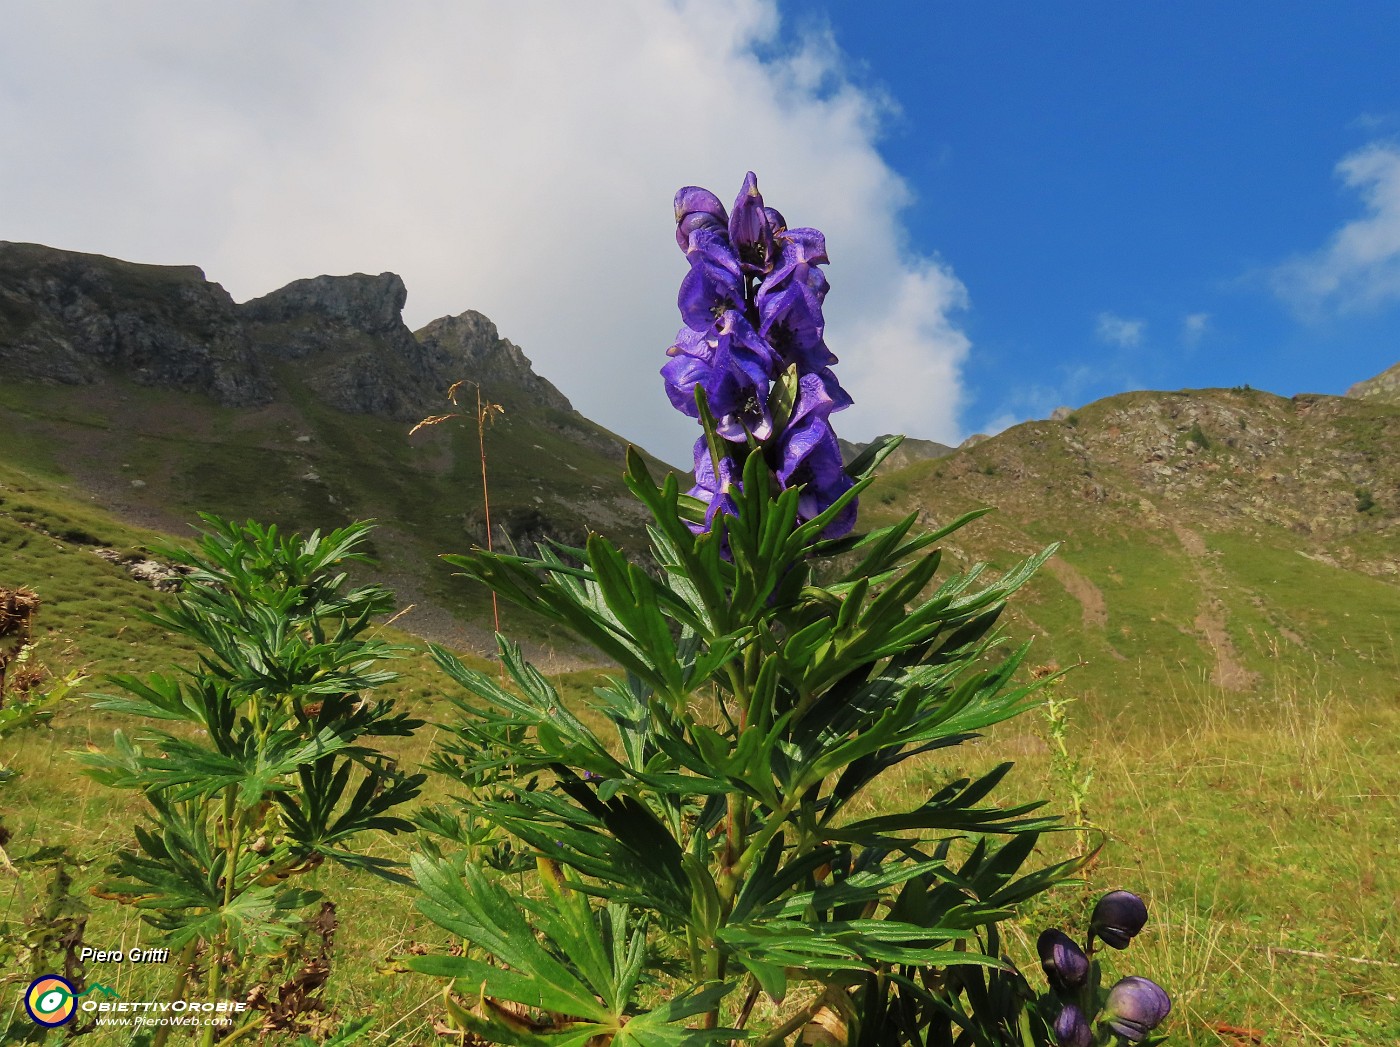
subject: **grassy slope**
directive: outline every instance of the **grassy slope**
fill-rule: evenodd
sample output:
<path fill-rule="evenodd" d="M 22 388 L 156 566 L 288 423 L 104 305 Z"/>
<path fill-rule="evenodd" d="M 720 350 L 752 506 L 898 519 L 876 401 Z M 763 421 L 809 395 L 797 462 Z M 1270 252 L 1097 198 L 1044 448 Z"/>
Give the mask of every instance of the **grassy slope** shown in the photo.
<path fill-rule="evenodd" d="M 1000 509 L 951 539 L 955 562 L 988 561 L 998 568 L 1053 540 L 1063 543 L 1058 558 L 1013 602 L 1011 633 L 1035 635 L 1035 662 L 1078 666 L 1060 686 L 1075 699 L 1072 750 L 1094 774 L 1089 813 L 1112 837 L 1082 896 L 1063 897 L 1024 921 L 1024 949 L 1047 922 L 1081 923 L 1095 893 L 1122 886 L 1147 892 L 1154 912 L 1150 937 L 1123 957 L 1118 972 L 1157 976 L 1177 998 L 1173 1043 L 1379 1045 L 1400 1042 L 1400 932 L 1393 907 L 1400 888 L 1394 845 L 1400 829 L 1400 590 L 1392 567 L 1400 556 L 1397 463 L 1384 449 L 1400 445 L 1400 411 L 1385 405 L 1335 401 L 1301 424 L 1297 405 L 1264 394 L 1214 391 L 1197 395 L 1216 432 L 1259 430 L 1263 453 L 1217 439 L 1205 450 L 1185 448 L 1186 411 L 1155 440 L 1172 448 L 1159 463 L 1171 479 L 1143 478 L 1141 442 L 1114 421 L 1126 414 L 1171 415 L 1164 394 L 1130 394 L 1089 406 L 1069 423 L 1031 423 L 943 461 L 915 464 L 881 479 L 867 503 L 875 520 L 919 510 L 933 522 L 985 503 Z M 1042 738 L 1019 721 L 988 746 L 987 764 L 1014 754 L 1025 799 L 1051 791 L 1067 810 L 1069 791 Z M 1380 511 L 1357 513 L 1355 489 L 1373 486 Z M 1309 439 L 1307 424 L 1325 425 L 1326 439 Z M 1232 410 L 1245 420 L 1221 424 Z"/>
<path fill-rule="evenodd" d="M 489 595 L 453 576 L 438 554 L 462 551 L 485 539 L 481 499 L 480 457 L 474 425 L 460 419 L 408 436 L 407 427 L 382 418 L 345 414 L 321 404 L 283 374 L 292 398 L 261 409 L 227 409 L 198 397 L 116 381 L 102 387 L 62 388 L 8 383 L 0 387 L 0 442 L 11 465 L 55 476 L 126 517 L 183 534 L 199 510 L 235 517 L 249 514 L 294 530 L 324 529 L 366 517 L 380 522 L 375 551 L 387 580 L 405 602 L 419 605 L 404 625 L 458 644 L 483 641 L 479 633 L 463 633 L 453 621 L 482 622 L 489 616 Z M 611 435 L 580 418 L 544 408 L 529 408 L 500 417 L 486 436 L 494 523 L 531 525 L 541 519 L 568 540 L 580 540 L 591 527 L 634 549 L 642 538 L 639 515 L 623 496 L 621 452 L 607 445 Z M 517 614 L 512 625 L 526 640 L 549 641 L 541 622 Z"/>
<path fill-rule="evenodd" d="M 995 505 L 998 511 L 952 538 L 949 549 L 960 564 L 984 559 L 997 568 L 1052 542 L 1062 543 L 1056 562 L 1026 590 L 1014 612 L 1037 635 L 1039 660 L 1082 665 L 1073 675 L 1075 689 L 1111 705 L 1152 699 L 1170 687 L 1212 682 L 1245 695 L 1282 666 L 1329 687 L 1375 692 L 1400 675 L 1400 464 L 1381 449 L 1400 445 L 1400 409 L 1335 400 L 1323 448 L 1310 444 L 1311 433 L 1290 417 L 1289 400 L 1216 390 L 1194 396 L 1217 414 L 1234 411 L 1259 434 L 1265 458 L 1216 440 L 1210 449 L 1189 453 L 1182 437 L 1192 423 L 1184 412 L 1171 423 L 1182 432 L 1151 431 L 1172 407 L 1171 394 L 1127 394 L 1084 408 L 1072 423 L 1029 423 L 948 459 L 916 463 L 880 479 L 867 502 L 874 522 L 917 510 L 931 523 L 981 505 Z M 1358 513 L 1354 493 L 1359 476 L 1375 486 L 1380 512 Z M 1128 414 L 1151 439 L 1122 431 Z M 1141 459 L 1164 445 L 1171 448 L 1162 461 Z"/>

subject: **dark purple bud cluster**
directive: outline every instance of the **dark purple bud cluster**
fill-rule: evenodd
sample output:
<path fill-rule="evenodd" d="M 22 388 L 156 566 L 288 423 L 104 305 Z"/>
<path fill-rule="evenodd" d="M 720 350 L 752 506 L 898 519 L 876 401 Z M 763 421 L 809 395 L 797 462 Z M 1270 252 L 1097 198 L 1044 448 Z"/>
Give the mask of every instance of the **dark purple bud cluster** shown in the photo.
<path fill-rule="evenodd" d="M 1059 929 L 1047 929 L 1038 938 L 1037 949 L 1042 966 L 1060 1007 L 1051 1026 L 1059 1047 L 1089 1047 L 1094 1041 L 1091 1016 L 1097 1009 L 1102 1036 L 1105 1029 L 1126 1043 L 1141 1043 L 1167 1016 L 1172 1008 L 1169 996 L 1158 984 L 1144 977 L 1132 976 L 1121 979 L 1110 989 L 1100 1008 L 1096 1008 L 1097 965 L 1092 956 L 1096 939 L 1115 949 L 1125 949 L 1147 923 L 1147 906 L 1139 896 L 1125 891 L 1114 891 L 1102 897 L 1094 908 L 1084 949 Z"/>
<path fill-rule="evenodd" d="M 700 417 L 695 390 L 701 388 L 726 452 L 716 460 L 703 436 L 694 448 L 696 485 L 690 493 L 707 504 L 706 529 L 718 512 L 736 512 L 730 492 L 739 484 L 740 464 L 752 443 L 762 447 L 771 471 L 782 488 L 801 487 L 798 519 L 812 520 L 851 487 L 828 416 L 853 402 L 830 369 L 837 360 L 825 344 L 822 305 L 829 285 L 819 266 L 828 261 L 823 233 L 811 228 L 790 229 L 780 213 L 764 204 L 751 171 L 730 211 L 707 189 L 686 186 L 675 195 L 676 239 L 691 265 L 679 290 L 678 303 L 684 323 L 661 371 L 671 403 L 690 417 Z M 857 508 L 853 502 L 826 530 L 825 537 L 839 537 L 853 530 Z"/>

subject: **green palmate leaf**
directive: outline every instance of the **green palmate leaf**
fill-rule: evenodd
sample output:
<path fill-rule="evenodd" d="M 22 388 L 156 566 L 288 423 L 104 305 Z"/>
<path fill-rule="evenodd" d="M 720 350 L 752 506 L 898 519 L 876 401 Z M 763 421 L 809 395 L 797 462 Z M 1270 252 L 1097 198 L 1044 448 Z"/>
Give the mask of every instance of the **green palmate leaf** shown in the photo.
<path fill-rule="evenodd" d="M 785 918 L 798 918 L 809 911 L 826 912 L 841 906 L 858 905 L 879 901 L 885 898 L 889 888 L 901 885 L 909 880 L 942 872 L 947 867 L 943 860 L 928 860 L 857 872 L 843 879 L 808 890 L 788 894 L 781 903 L 766 911 L 772 915 Z"/>
<path fill-rule="evenodd" d="M 1030 813 L 1044 806 L 1043 800 L 1009 807 L 976 807 L 976 803 L 1002 778 L 1012 765 L 1002 765 L 976 781 L 961 779 L 947 786 L 923 805 L 909 812 L 871 817 L 824 831 L 830 839 L 856 842 L 884 837 L 888 834 L 908 831 L 937 829 L 950 832 L 985 833 L 1024 833 L 1059 826 L 1059 819 L 1055 817 L 1027 818 Z"/>
<path fill-rule="evenodd" d="M 456 681 L 490 705 L 485 710 L 473 705 L 459 705 L 473 741 L 487 745 L 479 754 L 482 760 L 470 755 L 473 767 L 514 766 L 519 770 L 548 766 L 563 759 L 598 773 L 610 774 L 620 771 L 620 766 L 602 741 L 563 704 L 553 686 L 522 658 L 519 647 L 501 638 L 500 647 L 503 662 L 519 690 L 507 690 L 493 677 L 466 667 L 454 654 L 434 645 L 429 646 L 436 661 Z"/>
<path fill-rule="evenodd" d="M 604 886 L 589 887 L 598 893 L 643 904 L 673 920 L 684 920 L 691 911 L 690 879 L 682 864 L 682 850 L 663 823 L 646 806 L 630 796 L 616 796 L 605 802 L 592 794 L 587 783 L 574 779 L 564 783 L 574 804 L 554 794 L 539 792 L 522 793 L 509 803 L 487 801 L 479 806 L 484 818 L 530 844 L 536 851 L 601 881 Z"/>
<path fill-rule="evenodd" d="M 733 907 L 731 915 L 734 922 L 742 923 L 754 920 L 758 911 L 768 911 L 771 904 L 778 901 L 788 892 L 809 881 L 819 868 L 840 863 L 849 859 L 849 851 L 841 846 L 821 845 L 798 855 L 786 864 L 782 864 L 785 847 L 782 837 L 775 837 L 767 845 L 749 875 Z"/>
<path fill-rule="evenodd" d="M 716 1009 L 734 987 L 733 983 L 703 987 L 677 995 L 648 1010 L 633 1016 L 619 1032 L 613 1043 L 619 1047 L 634 1045 L 638 1047 L 711 1047 L 752 1038 L 752 1033 L 729 1027 L 692 1028 L 685 1024 L 698 1016 Z"/>
<path fill-rule="evenodd" d="M 404 886 L 413 886 L 415 881 L 398 870 L 404 869 L 403 863 L 382 857 L 352 852 L 323 846 L 317 849 L 318 853 L 322 854 L 344 868 L 366 873 L 383 880 Z"/>
<path fill-rule="evenodd" d="M 599 590 L 618 622 L 644 658 L 655 667 L 665 681 L 664 689 L 671 693 L 680 693 L 683 683 L 675 645 L 667 620 L 660 611 L 659 585 L 634 565 L 628 564 L 617 549 L 595 535 L 589 537 L 588 548 L 589 562 L 593 565 Z"/>
<path fill-rule="evenodd" d="M 295 890 L 282 884 L 260 884 L 253 881 L 259 865 L 256 856 L 244 856 L 231 869 L 223 852 L 216 850 L 188 805 L 172 810 L 165 830 L 157 834 L 139 827 L 135 830 L 140 851 L 121 852 L 98 890 L 105 896 L 121 897 L 143 911 L 145 920 L 166 933 L 171 948 L 181 948 L 193 939 L 226 935 L 231 943 L 291 932 L 296 922 L 283 916 L 318 899 L 319 894 Z M 231 874 L 236 885 L 229 895 L 223 880 Z"/>
<path fill-rule="evenodd" d="M 153 674 L 144 682 L 129 674 L 117 674 L 110 679 L 125 691 L 127 695 L 93 694 L 94 708 L 157 719 L 204 723 L 198 703 L 188 702 L 180 683 L 159 674 Z"/>
<path fill-rule="evenodd" d="M 413 873 L 424 895 L 417 905 L 426 916 L 501 961 L 505 969 L 467 956 L 412 956 L 407 963 L 414 970 L 455 979 L 467 993 L 483 988 L 486 995 L 616 1028 L 620 1012 L 597 999 L 596 988 L 580 977 L 573 965 L 559 957 L 585 955 L 608 957 L 612 949 L 596 919 L 583 919 L 579 906 L 588 907 L 584 896 L 560 891 L 555 904 L 575 909 L 570 915 L 557 914 L 550 922 L 554 937 L 540 941 L 521 908 L 501 887 L 488 881 L 478 868 L 468 865 L 459 876 L 449 863 L 412 858 Z M 606 986 L 615 998 L 617 985 Z"/>
<path fill-rule="evenodd" d="M 511 600 L 563 625 L 628 671 L 634 673 L 664 692 L 668 685 L 666 675 L 651 665 L 599 594 L 595 599 L 582 600 L 576 593 L 553 577 L 543 579 L 534 572 L 540 561 L 513 561 L 509 558 L 481 553 L 459 556 L 444 556 L 444 560 L 464 570 L 468 576 L 483 582 Z M 591 584 L 588 592 L 597 593 L 596 584 Z"/>
<path fill-rule="evenodd" d="M 781 796 L 772 772 L 774 750 L 788 726 L 789 717 L 785 716 L 767 730 L 756 726 L 735 732 L 721 732 L 702 724 L 690 724 L 687 738 L 668 731 L 657 731 L 649 740 L 679 768 L 689 772 L 689 776 L 683 776 L 630 771 L 637 781 L 660 791 L 713 795 L 737 790 L 760 802 L 776 807 L 781 803 Z"/>

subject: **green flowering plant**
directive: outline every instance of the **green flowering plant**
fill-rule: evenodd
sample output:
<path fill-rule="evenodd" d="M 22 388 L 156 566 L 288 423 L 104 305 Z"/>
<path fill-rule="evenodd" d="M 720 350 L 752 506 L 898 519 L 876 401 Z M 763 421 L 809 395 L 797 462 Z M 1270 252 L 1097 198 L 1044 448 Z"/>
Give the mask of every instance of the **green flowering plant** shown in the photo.
<path fill-rule="evenodd" d="M 988 583 L 982 566 L 939 579 L 939 542 L 983 514 L 974 511 L 929 534 L 915 533 L 915 516 L 864 534 L 854 530 L 858 499 L 897 440 L 883 441 L 843 468 L 828 417 L 847 403 L 823 340 L 825 239 L 765 207 L 750 174 L 731 217 L 710 192 L 689 187 L 677 195 L 678 239 L 691 265 L 679 298 L 685 325 L 662 372 L 671 401 L 701 422 L 694 487 L 684 494 L 674 475 L 657 483 L 638 454 L 629 451 L 625 482 L 650 513 L 650 564 L 634 564 L 602 536 L 528 557 L 479 550 L 445 558 L 468 575 L 594 646 L 620 670 L 580 706 L 568 704 L 507 638 L 498 639 L 508 685 L 434 647 L 437 663 L 467 691 L 433 765 L 468 788 L 461 815 L 438 811 L 427 823 L 468 846 L 444 855 L 434 846 L 413 861 L 421 912 L 463 940 L 455 954 L 410 957 L 410 968 L 449 980 L 443 997 L 455 1027 L 485 1042 L 525 1045 L 699 1045 L 749 1039 L 768 1047 L 794 1039 L 852 1045 L 1054 1043 L 1032 990 L 1002 957 L 998 926 L 1024 901 L 1075 875 L 1083 859 L 1029 868 L 1039 837 L 1062 826 L 1036 803 L 1002 805 L 991 800 L 1010 763 L 973 778 L 939 771 L 938 755 L 1035 706 L 1040 683 L 1015 681 L 1029 645 L 1008 649 L 996 624 L 1009 598 L 1054 551 L 1048 548 Z M 909 802 L 875 810 L 865 801 L 873 786 L 918 761 L 919 773 L 901 778 Z"/>
<path fill-rule="evenodd" d="M 377 738 L 406 735 L 421 724 L 371 692 L 396 677 L 378 664 L 401 652 L 374 633 L 373 618 L 393 611 L 392 594 L 378 585 L 350 586 L 346 568 L 368 560 L 359 549 L 371 527 L 361 522 L 323 534 L 282 535 L 277 528 L 202 515 L 207 526 L 195 551 L 165 550 L 188 569 L 178 601 L 149 620 L 191 641 L 200 652 L 198 666 L 181 672 L 110 678 L 120 693 L 97 696 L 96 707 L 170 726 L 169 731 L 146 727 L 135 740 L 119 729 L 111 752 L 79 754 L 90 776 L 109 787 L 139 791 L 150 809 L 132 844 L 118 853 L 97 893 L 135 906 L 178 958 L 176 996 L 200 981 L 208 997 L 246 999 L 255 1004 L 245 1027 L 298 1029 L 298 1009 L 315 1010 L 320 1001 L 304 998 L 329 977 L 328 959 L 306 946 L 314 935 L 328 942 L 335 925 L 334 907 L 315 886 L 316 872 L 326 861 L 406 882 L 393 862 L 363 852 L 365 838 L 414 828 L 393 810 L 416 796 L 426 776 L 405 774 L 373 744 Z M 208 1026 L 202 1042 L 212 1044 L 216 1029 Z M 171 1027 L 162 1025 L 155 1042 L 163 1043 Z"/>

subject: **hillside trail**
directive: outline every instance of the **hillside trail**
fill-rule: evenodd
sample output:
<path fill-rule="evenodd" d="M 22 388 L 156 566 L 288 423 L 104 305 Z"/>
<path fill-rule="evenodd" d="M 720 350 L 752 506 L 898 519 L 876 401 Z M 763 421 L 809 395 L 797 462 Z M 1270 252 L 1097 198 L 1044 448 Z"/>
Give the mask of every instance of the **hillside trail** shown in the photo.
<path fill-rule="evenodd" d="M 1201 599 L 1198 612 L 1193 624 L 1196 630 L 1208 643 L 1214 655 L 1215 662 L 1211 676 L 1211 683 L 1222 690 L 1237 692 L 1250 690 L 1259 683 L 1258 674 L 1246 668 L 1240 661 L 1227 630 L 1228 615 L 1224 604 L 1217 594 L 1223 583 L 1211 561 L 1207 545 L 1201 536 L 1176 520 L 1168 520 L 1169 524 L 1195 570 Z"/>

